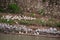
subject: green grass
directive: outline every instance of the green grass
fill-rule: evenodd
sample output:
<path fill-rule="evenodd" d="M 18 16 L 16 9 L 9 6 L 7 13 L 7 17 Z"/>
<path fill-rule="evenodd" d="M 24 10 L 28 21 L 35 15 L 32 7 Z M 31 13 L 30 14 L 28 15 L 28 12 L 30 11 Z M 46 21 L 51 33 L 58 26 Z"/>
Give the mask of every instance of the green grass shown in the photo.
<path fill-rule="evenodd" d="M 47 21 L 40 19 L 39 19 L 35 20 L 35 22 L 36 24 L 44 26 L 46 22 Z"/>
<path fill-rule="evenodd" d="M 20 24 L 27 25 L 39 25 L 43 26 L 56 27 L 60 27 L 60 21 L 58 22 L 53 19 L 49 19 L 48 21 L 41 19 L 37 19 L 35 20 L 22 20 L 16 21 Z M 7 19 L 0 19 L 0 23 L 4 23 L 13 24 L 15 23 L 13 19 L 12 21 L 11 18 L 8 22 Z"/>
<path fill-rule="evenodd" d="M 42 0 L 42 2 L 46 2 L 46 0 Z"/>
<path fill-rule="evenodd" d="M 33 17 L 35 16 L 35 13 L 31 13 L 30 16 Z"/>
<path fill-rule="evenodd" d="M 0 8 L 0 12 L 2 12 L 3 14 L 4 10 L 1 6 Z"/>
<path fill-rule="evenodd" d="M 45 21 L 41 20 L 21 20 L 20 19 L 19 24 L 30 25 L 37 25 L 35 24 L 41 25 L 45 25 Z"/>
<path fill-rule="evenodd" d="M 19 24 L 30 25 L 34 24 L 33 23 L 33 21 L 27 20 L 21 20 L 20 19 Z"/>
<path fill-rule="evenodd" d="M 38 24 L 39 25 L 52 27 L 60 27 L 60 22 L 50 20 L 46 21 L 41 19 L 36 19 L 38 20 L 31 20 L 33 21 L 27 20 L 20 20 L 19 22 L 20 24 L 29 25 L 37 25 Z"/>
<path fill-rule="evenodd" d="M 12 13 L 19 13 L 17 12 L 21 11 L 20 6 L 19 8 L 17 4 L 9 4 L 8 7 L 9 12 Z"/>
<path fill-rule="evenodd" d="M 7 21 L 7 19 L 0 19 L 0 23 L 4 23 L 13 24 L 15 22 L 12 20 Z"/>
<path fill-rule="evenodd" d="M 55 25 L 58 27 L 60 27 L 60 22 L 56 22 Z"/>

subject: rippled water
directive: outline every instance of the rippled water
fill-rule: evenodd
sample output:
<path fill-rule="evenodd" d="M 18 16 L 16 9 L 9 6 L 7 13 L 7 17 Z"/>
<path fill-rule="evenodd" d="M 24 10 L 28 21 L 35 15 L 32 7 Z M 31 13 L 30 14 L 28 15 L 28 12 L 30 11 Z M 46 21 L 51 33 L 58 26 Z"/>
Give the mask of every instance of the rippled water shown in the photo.
<path fill-rule="evenodd" d="M 54 38 L 44 37 L 32 36 L 21 35 L 17 35 L 7 34 L 0 34 L 0 40 L 60 40 L 60 38 Z"/>

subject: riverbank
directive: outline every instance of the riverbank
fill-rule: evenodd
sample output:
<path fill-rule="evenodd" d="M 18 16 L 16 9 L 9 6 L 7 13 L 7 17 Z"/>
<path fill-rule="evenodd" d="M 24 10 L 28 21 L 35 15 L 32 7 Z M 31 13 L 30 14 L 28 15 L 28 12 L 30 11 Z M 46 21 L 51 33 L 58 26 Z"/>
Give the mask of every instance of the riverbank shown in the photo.
<path fill-rule="evenodd" d="M 15 15 L 9 14 L 4 14 L 6 15 L 0 14 L 1 15 L 0 18 L 0 31 L 7 34 L 11 34 L 24 35 L 37 36 L 41 36 L 54 37 L 60 37 L 60 27 L 59 29 L 60 25 L 60 20 L 56 19 L 58 20 L 54 19 L 45 17 L 39 17 L 41 18 L 34 17 L 23 15 L 17 15 L 13 14 Z"/>
<path fill-rule="evenodd" d="M 0 32 L 7 34 L 14 34 L 12 35 L 16 34 L 19 35 L 23 35 L 36 36 L 41 36 L 54 37 L 60 37 L 60 30 L 59 30 L 56 28 L 51 28 L 53 27 L 47 28 L 38 28 L 36 29 L 30 28 L 24 25 L 11 25 L 4 23 L 0 23 Z"/>

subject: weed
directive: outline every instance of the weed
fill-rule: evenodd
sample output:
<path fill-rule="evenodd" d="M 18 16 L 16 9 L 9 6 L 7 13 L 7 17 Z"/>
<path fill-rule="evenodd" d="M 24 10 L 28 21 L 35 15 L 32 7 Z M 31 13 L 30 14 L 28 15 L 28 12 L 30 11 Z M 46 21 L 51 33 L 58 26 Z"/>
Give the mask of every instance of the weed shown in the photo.
<path fill-rule="evenodd" d="M 32 12 L 30 16 L 34 17 L 36 15 L 33 13 Z"/>
<path fill-rule="evenodd" d="M 0 19 L 0 23 L 4 23 L 13 24 L 15 22 L 12 20 L 7 21 L 7 19 Z"/>
<path fill-rule="evenodd" d="M 42 2 L 46 2 L 46 0 L 42 0 Z"/>
<path fill-rule="evenodd" d="M 0 12 L 4 12 L 4 9 L 0 7 Z"/>
<path fill-rule="evenodd" d="M 8 6 L 9 12 L 14 13 L 18 13 L 20 10 L 21 9 L 17 6 L 19 5 L 13 4 L 9 4 Z"/>
<path fill-rule="evenodd" d="M 37 12 L 41 15 L 45 15 L 45 14 L 44 11 L 45 13 L 44 9 L 41 9 Z"/>

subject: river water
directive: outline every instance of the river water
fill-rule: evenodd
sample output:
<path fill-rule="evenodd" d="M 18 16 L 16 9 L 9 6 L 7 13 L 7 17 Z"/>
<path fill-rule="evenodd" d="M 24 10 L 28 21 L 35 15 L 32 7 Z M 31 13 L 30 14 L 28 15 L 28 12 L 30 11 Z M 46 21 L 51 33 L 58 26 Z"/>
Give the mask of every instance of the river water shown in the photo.
<path fill-rule="evenodd" d="M 16 35 L 8 34 L 4 34 L 0 33 L 0 40 L 60 40 L 60 38 L 55 38 L 45 37 L 33 36 L 21 35 Z"/>

